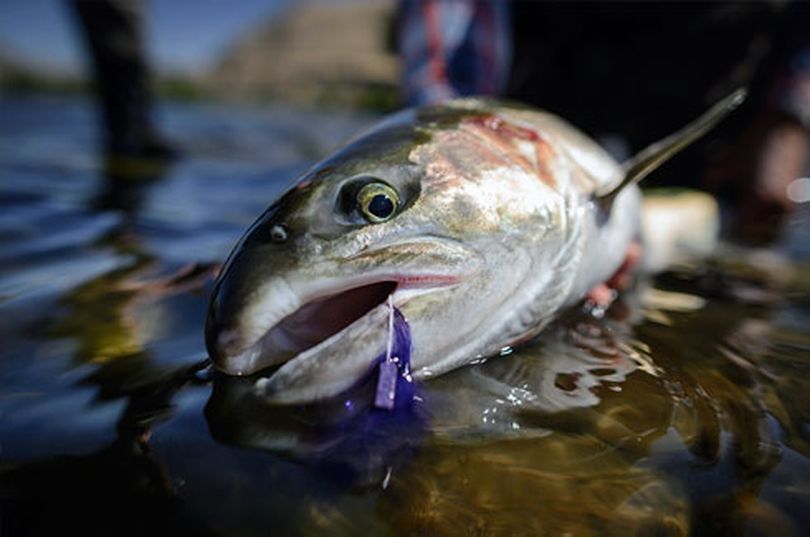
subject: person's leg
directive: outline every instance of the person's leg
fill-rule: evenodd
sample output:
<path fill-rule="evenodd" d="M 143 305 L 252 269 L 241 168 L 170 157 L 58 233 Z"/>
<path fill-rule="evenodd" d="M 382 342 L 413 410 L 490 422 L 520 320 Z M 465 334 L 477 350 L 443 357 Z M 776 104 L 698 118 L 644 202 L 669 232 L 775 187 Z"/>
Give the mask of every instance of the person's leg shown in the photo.
<path fill-rule="evenodd" d="M 96 84 L 100 99 L 105 131 L 107 152 L 114 155 L 133 156 L 170 156 L 171 150 L 157 134 L 151 123 L 151 99 L 149 87 L 149 73 L 144 57 L 141 32 L 142 20 L 142 3 L 138 0 L 73 0 L 71 3 L 80 20 L 93 61 Z"/>

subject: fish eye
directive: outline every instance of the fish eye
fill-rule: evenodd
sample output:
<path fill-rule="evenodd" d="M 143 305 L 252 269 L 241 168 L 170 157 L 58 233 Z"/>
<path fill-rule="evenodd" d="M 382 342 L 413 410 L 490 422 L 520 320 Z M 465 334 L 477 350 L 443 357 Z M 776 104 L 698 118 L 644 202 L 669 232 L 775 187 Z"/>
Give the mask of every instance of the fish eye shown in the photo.
<path fill-rule="evenodd" d="M 373 182 L 365 185 L 357 192 L 356 201 L 360 212 L 370 223 L 380 223 L 389 220 L 397 211 L 399 204 L 399 196 L 395 190 L 387 184 L 380 182 Z"/>

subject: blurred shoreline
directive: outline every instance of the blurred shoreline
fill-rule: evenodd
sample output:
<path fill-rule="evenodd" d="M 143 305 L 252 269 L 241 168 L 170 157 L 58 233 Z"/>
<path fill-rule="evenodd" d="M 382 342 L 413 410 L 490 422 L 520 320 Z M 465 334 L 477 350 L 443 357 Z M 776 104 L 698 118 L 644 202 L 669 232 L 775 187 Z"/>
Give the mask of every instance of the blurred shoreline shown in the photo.
<path fill-rule="evenodd" d="M 257 25 L 254 30 L 234 40 L 226 50 L 203 71 L 191 73 L 153 73 L 152 89 L 158 98 L 171 100 L 237 102 L 255 104 L 283 102 L 324 107 L 342 107 L 389 112 L 399 106 L 397 61 L 393 32 L 395 5 L 394 0 L 380 0 L 373 2 L 346 2 L 334 3 L 302 2 L 293 4 L 285 11 Z M 38 93 L 67 95 L 91 93 L 95 87 L 89 74 L 65 72 L 27 64 L 8 49 L 0 49 L 0 93 L 7 95 Z"/>

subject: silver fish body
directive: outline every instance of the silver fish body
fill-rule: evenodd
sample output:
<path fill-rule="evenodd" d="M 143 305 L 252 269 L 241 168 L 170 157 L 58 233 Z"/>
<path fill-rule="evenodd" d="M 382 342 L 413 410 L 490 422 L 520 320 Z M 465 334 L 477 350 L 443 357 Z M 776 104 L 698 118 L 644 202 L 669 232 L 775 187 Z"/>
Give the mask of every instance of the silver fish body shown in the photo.
<path fill-rule="evenodd" d="M 623 169 L 602 148 L 568 123 L 545 112 L 480 99 L 461 99 L 430 107 L 404 111 L 388 118 L 309 170 L 251 226 L 232 253 L 217 281 L 206 325 L 206 341 L 215 366 L 227 374 L 246 374 L 281 365 L 262 385 L 268 399 L 280 403 L 301 403 L 330 397 L 348 388 L 369 373 L 387 342 L 388 295 L 409 321 L 413 346 L 411 365 L 415 379 L 423 379 L 455 369 L 536 335 L 558 312 L 582 300 L 590 288 L 608 279 L 622 263 L 628 246 L 638 233 L 640 194 L 634 185 L 623 189 L 605 212 L 594 196 L 623 181 Z"/>

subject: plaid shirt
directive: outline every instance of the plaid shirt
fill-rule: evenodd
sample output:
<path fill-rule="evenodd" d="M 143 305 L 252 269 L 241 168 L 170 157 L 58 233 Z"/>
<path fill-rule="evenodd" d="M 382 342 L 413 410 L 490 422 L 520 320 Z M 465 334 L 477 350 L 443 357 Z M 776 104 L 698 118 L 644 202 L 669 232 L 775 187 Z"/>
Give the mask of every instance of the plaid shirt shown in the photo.
<path fill-rule="evenodd" d="M 512 39 L 509 6 L 505 0 L 403 0 L 400 4 L 399 30 L 400 34 L 399 50 L 403 63 L 403 87 L 405 100 L 410 105 L 427 104 L 458 96 L 473 95 L 498 95 L 503 93 L 507 84 L 511 59 Z"/>

